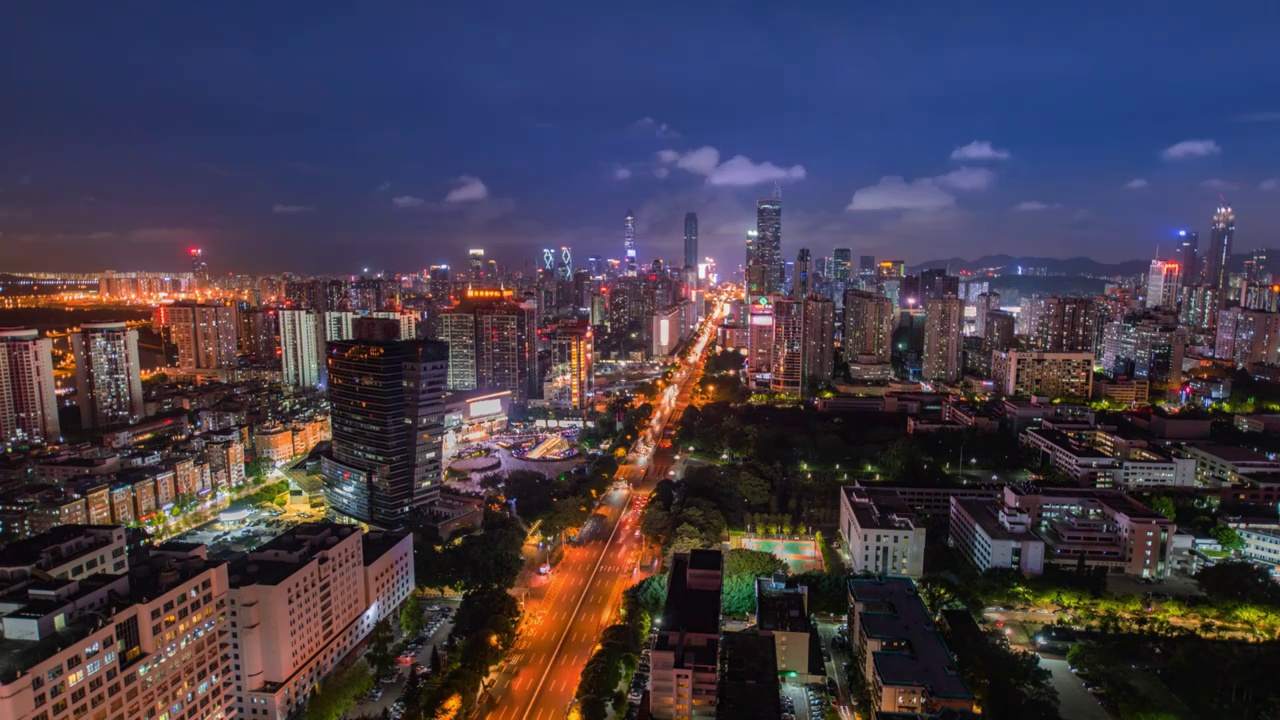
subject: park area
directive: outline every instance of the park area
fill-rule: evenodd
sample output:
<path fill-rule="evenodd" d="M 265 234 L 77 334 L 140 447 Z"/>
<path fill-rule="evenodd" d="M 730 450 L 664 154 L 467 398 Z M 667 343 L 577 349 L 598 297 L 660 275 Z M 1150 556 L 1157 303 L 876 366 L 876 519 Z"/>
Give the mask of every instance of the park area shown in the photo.
<path fill-rule="evenodd" d="M 771 553 L 787 563 L 791 573 L 799 573 L 813 570 L 820 571 L 824 569 L 822 560 L 816 541 L 803 539 L 776 539 L 741 536 L 740 548 Z"/>

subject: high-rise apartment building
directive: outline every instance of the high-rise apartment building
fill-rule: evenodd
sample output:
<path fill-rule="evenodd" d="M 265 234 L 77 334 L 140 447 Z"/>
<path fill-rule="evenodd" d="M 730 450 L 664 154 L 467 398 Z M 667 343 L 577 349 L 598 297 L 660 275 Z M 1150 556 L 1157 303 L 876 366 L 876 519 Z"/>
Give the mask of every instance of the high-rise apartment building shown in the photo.
<path fill-rule="evenodd" d="M 528 303 L 516 302 L 510 290 L 468 290 L 463 301 L 439 316 L 440 339 L 449 344 L 449 369 L 448 390 L 461 391 L 476 389 L 508 390 L 520 401 L 536 396 L 535 389 L 541 379 L 537 376 L 536 331 L 536 307 Z"/>
<path fill-rule="evenodd" d="M 1216 329 L 1218 310 L 1220 306 L 1220 292 L 1217 288 L 1207 285 L 1191 285 L 1183 286 L 1179 314 L 1179 321 L 1194 333 L 1201 334 L 1213 333 Z"/>
<path fill-rule="evenodd" d="M 687 553 L 675 553 L 672 558 L 666 599 L 661 619 L 654 623 L 658 635 L 651 651 L 650 711 L 653 717 L 665 720 L 690 720 L 694 718 L 715 718 L 719 666 L 718 641 L 721 635 L 720 614 L 723 577 L 723 554 L 718 550 L 693 550 Z"/>
<path fill-rule="evenodd" d="M 990 310 L 985 315 L 984 329 L 982 339 L 979 367 L 980 372 L 985 376 L 990 376 L 992 370 L 991 365 L 993 353 L 1010 349 L 1013 345 L 1015 334 L 1015 320 L 1012 314 L 999 310 Z"/>
<path fill-rule="evenodd" d="M 445 343 L 433 341 L 401 341 L 394 322 L 363 318 L 355 323 L 356 339 L 328 343 L 326 356 L 333 442 L 332 453 L 321 460 L 330 510 L 382 528 L 403 526 L 413 508 L 423 505 L 438 494 L 442 473 L 443 420 L 449 351 Z"/>
<path fill-rule="evenodd" d="M 168 322 L 172 340 L 178 349 L 178 370 L 185 371 L 227 369 L 235 365 L 238 348 L 238 331 L 235 308 L 229 305 L 215 304 L 177 303 L 168 309 Z"/>
<path fill-rule="evenodd" d="M 687 212 L 684 219 L 684 268 L 696 268 L 699 260 L 698 227 L 698 215 L 694 212 Z"/>
<path fill-rule="evenodd" d="M 309 310 L 279 310 L 278 315 L 280 330 L 282 373 L 282 381 L 285 386 L 314 388 L 321 382 L 319 356 L 321 346 L 317 336 L 319 315 Z"/>
<path fill-rule="evenodd" d="M 1215 353 L 1219 358 L 1233 360 L 1237 367 L 1244 368 L 1255 362 L 1271 365 L 1280 363 L 1280 313 L 1250 310 L 1235 307 L 1220 312 L 1218 317 Z"/>
<path fill-rule="evenodd" d="M 1209 247 L 1203 262 L 1203 283 L 1225 291 L 1227 285 L 1227 277 L 1235 227 L 1235 213 L 1229 204 L 1223 203 L 1215 212 L 1211 229 Z"/>
<path fill-rule="evenodd" d="M 922 363 L 922 378 L 928 382 L 952 382 L 959 379 L 960 371 L 961 329 L 963 322 L 963 303 L 955 297 L 929 299 L 925 305 L 925 327 Z"/>
<path fill-rule="evenodd" d="M 447 344 L 448 364 L 446 387 L 450 392 L 467 391 L 476 389 L 476 329 L 474 313 L 455 310 L 450 312 L 442 313 L 439 318 L 439 339 Z"/>
<path fill-rule="evenodd" d="M 872 356 L 875 363 L 888 363 L 891 359 L 891 343 L 895 322 L 892 300 L 886 296 L 866 291 L 849 289 L 844 292 L 844 326 L 842 342 L 842 351 L 846 362 L 853 363 L 861 356 Z"/>
<path fill-rule="evenodd" d="M 628 208 L 624 221 L 624 243 L 623 274 L 628 277 L 637 277 L 638 266 L 635 233 L 635 218 L 632 211 Z"/>
<path fill-rule="evenodd" d="M 594 335 L 591 325 L 584 319 L 560 321 L 551 337 L 550 346 L 550 367 L 544 387 L 544 397 L 551 406 L 559 409 L 577 411 L 584 411 L 594 399 Z"/>
<path fill-rule="evenodd" d="M 1047 352 L 1094 352 L 1098 314 L 1097 305 L 1092 298 L 1070 297 L 1056 297 L 1032 297 L 1029 312 L 1027 332 L 1033 348 Z"/>
<path fill-rule="evenodd" d="M 772 350 L 770 391 L 790 397 L 800 397 L 804 390 L 804 331 L 803 302 L 779 297 L 772 302 L 773 316 L 773 345 Z"/>
<path fill-rule="evenodd" d="M 782 218 L 782 203 L 780 198 L 761 199 L 757 203 L 757 222 L 755 244 L 755 264 L 759 266 L 762 277 L 762 287 L 759 294 L 765 295 L 782 292 L 784 280 L 784 262 L 781 250 Z"/>
<path fill-rule="evenodd" d="M 991 311 L 1000 309 L 1000 302 L 1001 298 L 999 294 L 991 291 L 979 293 L 976 297 L 975 302 L 975 335 L 978 337 L 985 337 L 985 327 L 987 314 Z"/>
<path fill-rule="evenodd" d="M 1124 376 L 1177 386 L 1182 382 L 1182 366 L 1186 343 L 1186 330 L 1167 323 L 1161 317 L 1144 317 L 1125 321 L 1108 323 L 1104 328 L 1100 361 L 1104 372 L 1114 377 Z"/>
<path fill-rule="evenodd" d="M 1151 263 L 1148 275 L 1145 300 L 1145 307 L 1150 308 L 1163 308 L 1171 310 L 1176 310 L 1180 296 L 1181 276 L 1181 265 L 1175 261 L 1154 259 Z"/>
<path fill-rule="evenodd" d="M 138 350 L 138 332 L 122 322 L 109 323 L 85 323 L 71 338 L 76 370 L 77 401 L 83 428 L 108 428 L 137 423 L 144 418 L 144 400 L 142 391 Z"/>
<path fill-rule="evenodd" d="M 40 337 L 39 331 L 34 329 L 0 329 L 0 448 L 33 444 L 55 444 L 59 442 L 61 434 L 52 361 L 52 340 Z"/>
<path fill-rule="evenodd" d="M 803 301 L 804 329 L 804 390 L 813 382 L 823 382 L 831 379 L 834 367 L 835 305 L 833 301 L 827 298 L 812 295 Z"/>
<path fill-rule="evenodd" d="M 1094 358 L 1091 353 L 1078 353 L 998 351 L 993 353 L 991 375 L 998 392 L 1008 396 L 1048 396 L 1052 398 L 1073 398 L 1085 400 L 1091 396 Z"/>

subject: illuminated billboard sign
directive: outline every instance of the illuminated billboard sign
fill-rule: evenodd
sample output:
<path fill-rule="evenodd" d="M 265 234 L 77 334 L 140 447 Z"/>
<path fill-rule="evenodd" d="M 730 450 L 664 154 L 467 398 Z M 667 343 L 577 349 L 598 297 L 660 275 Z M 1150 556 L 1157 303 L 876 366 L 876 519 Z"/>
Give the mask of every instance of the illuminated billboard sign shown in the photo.
<path fill-rule="evenodd" d="M 496 414 L 500 414 L 503 412 L 501 399 L 485 399 L 471 402 L 469 406 L 469 413 L 472 418 L 476 417 Z"/>

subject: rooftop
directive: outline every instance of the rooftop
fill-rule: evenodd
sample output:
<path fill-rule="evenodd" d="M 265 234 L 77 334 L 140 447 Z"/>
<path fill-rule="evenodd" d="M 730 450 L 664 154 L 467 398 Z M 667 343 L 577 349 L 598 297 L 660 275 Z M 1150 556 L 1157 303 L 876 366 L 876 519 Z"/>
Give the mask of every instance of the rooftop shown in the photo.
<path fill-rule="evenodd" d="M 689 553 L 680 553 L 673 556 L 667 596 L 664 606 L 660 628 L 663 633 L 697 633 L 718 635 L 720 631 L 721 584 L 717 579 L 713 588 L 699 588 L 697 578 L 690 584 L 690 571 L 712 571 L 720 573 L 724 556 L 718 551 L 704 550 L 694 550 Z"/>

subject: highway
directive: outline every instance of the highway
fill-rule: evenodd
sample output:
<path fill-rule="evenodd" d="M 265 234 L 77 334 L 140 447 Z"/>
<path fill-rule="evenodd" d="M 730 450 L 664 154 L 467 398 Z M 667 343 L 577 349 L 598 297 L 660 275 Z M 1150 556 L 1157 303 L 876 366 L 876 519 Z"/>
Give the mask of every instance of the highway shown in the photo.
<path fill-rule="evenodd" d="M 646 499 L 654 484 L 673 470 L 677 448 L 660 446 L 666 424 L 674 424 L 690 401 L 693 383 L 700 376 L 706 349 L 722 309 L 718 308 L 700 330 L 693 362 L 685 363 L 673 378 L 674 387 L 663 394 L 648 429 L 650 443 L 645 444 L 638 458 L 634 453 L 618 473 L 618 479 L 626 480 L 635 490 L 616 490 L 607 494 L 600 510 L 607 514 L 607 539 L 598 536 L 581 546 L 570 547 L 546 584 L 532 590 L 526 602 L 524 628 L 489 694 L 491 699 L 483 707 L 484 716 L 496 720 L 551 720 L 565 717 L 573 700 L 580 675 L 604 628 L 614 623 L 622 592 L 645 576 L 637 566 L 644 542 L 638 530 L 638 503 Z"/>

